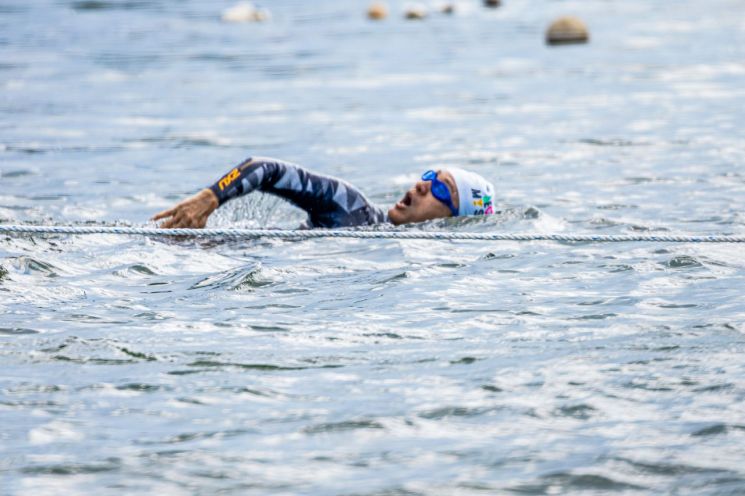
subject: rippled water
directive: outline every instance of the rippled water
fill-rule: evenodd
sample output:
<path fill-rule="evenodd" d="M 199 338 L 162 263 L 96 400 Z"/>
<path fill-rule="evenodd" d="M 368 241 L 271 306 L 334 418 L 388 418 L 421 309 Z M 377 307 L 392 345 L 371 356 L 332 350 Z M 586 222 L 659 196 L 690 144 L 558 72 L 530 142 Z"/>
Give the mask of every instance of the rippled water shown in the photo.
<path fill-rule="evenodd" d="M 227 242 L 98 236 L 2 237 L 0 245 L 0 494 L 253 494 L 376 495 L 616 493 L 745 494 L 745 253 L 740 245 L 594 244 L 328 240 Z M 267 1 L 274 18 L 265 24 L 223 24 L 219 14 L 232 3 L 189 0 L 4 0 L 0 6 L 0 221 L 4 223 L 115 223 L 143 226 L 150 215 L 210 182 L 248 155 L 277 156 L 350 180 L 381 204 L 391 204 L 423 169 L 457 164 L 481 172 L 498 183 L 500 214 L 486 221 L 441 221 L 409 229 L 602 233 L 661 232 L 745 234 L 745 24 L 742 1 L 508 1 L 496 11 L 465 1 L 456 16 L 433 15 L 421 23 L 401 20 L 397 3 L 386 23 L 370 23 L 363 16 L 367 1 Z M 302 214 L 271 199 L 254 197 L 231 203 L 210 220 L 213 226 L 297 226 Z M 580 13 L 592 29 L 590 45 L 549 48 L 542 43 L 543 30 L 553 16 Z"/>

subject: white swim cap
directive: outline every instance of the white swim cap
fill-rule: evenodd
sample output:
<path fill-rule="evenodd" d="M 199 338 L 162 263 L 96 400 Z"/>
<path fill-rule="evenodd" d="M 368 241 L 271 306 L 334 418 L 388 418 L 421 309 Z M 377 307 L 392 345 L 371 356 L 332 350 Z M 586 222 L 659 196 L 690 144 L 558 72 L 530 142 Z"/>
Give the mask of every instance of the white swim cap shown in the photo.
<path fill-rule="evenodd" d="M 459 216 L 482 215 L 490 215 L 494 213 L 494 205 L 493 201 L 494 191 L 494 185 L 478 174 L 458 168 L 448 168 L 447 171 L 453 176 L 458 190 L 459 198 Z"/>

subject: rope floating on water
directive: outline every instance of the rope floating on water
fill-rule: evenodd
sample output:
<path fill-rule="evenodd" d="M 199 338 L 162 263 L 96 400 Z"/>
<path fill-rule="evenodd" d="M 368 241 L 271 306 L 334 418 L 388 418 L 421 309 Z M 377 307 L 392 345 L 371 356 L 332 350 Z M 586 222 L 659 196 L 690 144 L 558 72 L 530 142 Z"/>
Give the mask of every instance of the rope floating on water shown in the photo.
<path fill-rule="evenodd" d="M 636 234 L 611 235 L 595 234 L 569 234 L 453 232 L 419 231 L 379 231 L 314 229 L 310 230 L 233 229 L 173 229 L 103 226 L 48 226 L 0 225 L 0 233 L 13 234 L 70 234 L 74 235 L 99 234 L 133 235 L 153 237 L 165 236 L 170 237 L 184 236 L 205 238 L 210 237 L 220 237 L 238 239 L 272 238 L 277 239 L 344 238 L 362 239 L 451 240 L 508 241 L 551 241 L 574 242 L 655 242 L 678 243 L 745 243 L 745 236 L 715 235 L 682 235 Z"/>

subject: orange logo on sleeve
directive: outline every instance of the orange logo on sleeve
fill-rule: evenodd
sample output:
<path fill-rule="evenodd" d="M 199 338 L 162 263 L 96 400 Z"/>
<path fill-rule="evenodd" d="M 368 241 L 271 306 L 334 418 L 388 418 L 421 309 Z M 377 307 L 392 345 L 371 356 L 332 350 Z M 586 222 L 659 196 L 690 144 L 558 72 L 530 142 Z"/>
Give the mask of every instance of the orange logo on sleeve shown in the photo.
<path fill-rule="evenodd" d="M 222 191 L 231 184 L 234 180 L 238 178 L 240 174 L 238 167 L 232 170 L 219 181 L 218 185 L 221 191 Z"/>

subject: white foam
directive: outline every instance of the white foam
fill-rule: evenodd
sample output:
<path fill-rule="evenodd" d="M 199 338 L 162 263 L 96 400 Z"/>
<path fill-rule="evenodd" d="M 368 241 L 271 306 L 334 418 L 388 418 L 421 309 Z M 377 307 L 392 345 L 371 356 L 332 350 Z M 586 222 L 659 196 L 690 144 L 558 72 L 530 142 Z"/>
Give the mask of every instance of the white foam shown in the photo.
<path fill-rule="evenodd" d="M 31 429 L 28 435 L 29 442 L 33 445 L 39 445 L 48 444 L 56 442 L 76 442 L 84 439 L 84 434 L 73 427 L 72 424 L 56 420 L 44 425 Z"/>
<path fill-rule="evenodd" d="M 260 22 L 271 19 L 270 13 L 265 9 L 256 8 L 251 2 L 242 2 L 231 7 L 223 11 L 222 16 L 222 20 L 225 22 L 239 23 L 252 22 Z"/>
<path fill-rule="evenodd" d="M 420 179 L 419 175 L 415 173 L 411 173 L 409 174 L 405 174 L 393 176 L 390 181 L 393 184 L 397 186 L 410 186 Z"/>

